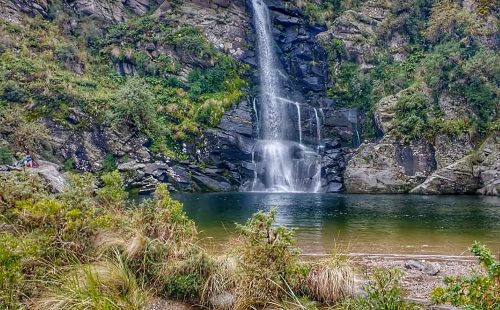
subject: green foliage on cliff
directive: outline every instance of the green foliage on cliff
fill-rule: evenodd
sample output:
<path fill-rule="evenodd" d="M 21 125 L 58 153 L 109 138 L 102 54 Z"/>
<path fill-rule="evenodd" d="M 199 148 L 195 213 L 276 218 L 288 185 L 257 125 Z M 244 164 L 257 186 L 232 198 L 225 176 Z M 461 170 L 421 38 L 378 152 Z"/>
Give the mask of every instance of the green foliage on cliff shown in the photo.
<path fill-rule="evenodd" d="M 374 106 L 381 98 L 400 93 L 395 118 L 395 133 L 406 142 L 424 138 L 431 140 L 439 133 L 458 134 L 468 132 L 478 136 L 484 136 L 498 119 L 500 84 L 498 79 L 500 64 L 498 53 L 487 43 L 494 34 L 487 22 L 488 14 L 493 14 L 491 1 L 480 1 L 479 5 L 468 10 L 456 1 L 415 0 L 402 2 L 398 1 L 387 3 L 388 13 L 381 24 L 377 26 L 374 34 L 375 44 L 371 43 L 371 52 L 364 56 L 364 61 L 369 63 L 369 67 L 362 67 L 352 62 L 346 53 L 341 41 L 337 39 L 325 44 L 330 58 L 333 86 L 328 92 L 341 106 L 356 107 L 370 113 L 374 112 Z M 401 60 L 396 60 L 393 56 L 395 50 L 386 44 L 395 33 L 408 37 L 409 43 L 397 48 L 406 56 Z M 459 106 L 460 121 L 445 120 L 446 102 Z M 410 95 L 417 88 L 421 94 Z"/>
<path fill-rule="evenodd" d="M 247 84 L 241 77 L 247 67 L 214 48 L 205 38 L 200 29 L 193 27 L 179 27 L 148 17 L 134 19 L 115 25 L 96 25 L 90 20 L 81 20 L 81 27 L 86 29 L 68 31 L 65 27 L 69 18 L 61 12 L 57 19 L 50 21 L 26 17 L 22 25 L 15 25 L 0 20 L 0 107 L 2 135 L 16 150 L 27 148 L 36 152 L 45 146 L 18 139 L 15 134 L 36 133 L 48 133 L 38 121 L 42 118 L 49 118 L 64 126 L 75 127 L 65 119 L 74 111 L 81 111 L 98 123 L 107 124 L 119 122 L 136 129 L 151 139 L 154 151 L 163 151 L 172 154 L 181 140 L 189 139 L 199 134 L 205 127 L 217 125 L 224 111 L 243 96 L 243 87 Z M 4 127 L 10 113 L 15 113 L 23 122 Z M 132 77 L 121 76 L 115 71 L 126 66 L 133 68 Z M 182 69 L 192 70 L 183 72 L 184 78 L 180 76 Z M 48 141 L 37 136 L 36 141 Z M 36 137 L 28 134 L 23 137 Z"/>

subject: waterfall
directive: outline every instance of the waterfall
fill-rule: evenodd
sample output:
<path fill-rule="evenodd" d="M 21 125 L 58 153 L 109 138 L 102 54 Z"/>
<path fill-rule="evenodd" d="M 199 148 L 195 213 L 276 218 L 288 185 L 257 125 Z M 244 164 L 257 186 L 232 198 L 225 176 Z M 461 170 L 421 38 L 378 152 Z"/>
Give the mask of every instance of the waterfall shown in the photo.
<path fill-rule="evenodd" d="M 253 105 L 252 103 L 254 113 L 255 115 L 257 127 L 257 136 L 261 135 L 260 134 L 260 124 L 258 111 L 256 105 L 256 98 L 253 98 Z M 253 155 L 252 153 L 252 162 L 254 162 Z"/>
<path fill-rule="evenodd" d="M 297 108 L 298 122 L 299 141 L 299 143 L 302 143 L 302 133 L 301 116 L 300 107 L 299 103 L 295 102 L 296 108 Z"/>
<path fill-rule="evenodd" d="M 252 154 L 252 160 L 254 172 L 254 180 L 243 189 L 253 191 L 290 192 L 318 192 L 321 185 L 321 174 L 320 157 L 316 151 L 303 144 L 301 109 L 300 103 L 287 97 L 286 93 L 283 89 L 283 82 L 287 78 L 275 51 L 271 24 L 270 13 L 263 0 L 252 0 L 254 14 L 254 24 L 256 32 L 259 81 L 259 107 L 258 112 L 254 101 L 253 109 L 256 117 L 259 139 L 255 145 Z M 293 107 L 296 109 L 298 126 L 294 126 L 294 112 L 289 113 Z"/>
<path fill-rule="evenodd" d="M 316 130 L 318 147 L 321 141 L 321 122 L 318 115 L 318 111 L 315 107 L 314 109 L 315 113 L 316 125 Z"/>

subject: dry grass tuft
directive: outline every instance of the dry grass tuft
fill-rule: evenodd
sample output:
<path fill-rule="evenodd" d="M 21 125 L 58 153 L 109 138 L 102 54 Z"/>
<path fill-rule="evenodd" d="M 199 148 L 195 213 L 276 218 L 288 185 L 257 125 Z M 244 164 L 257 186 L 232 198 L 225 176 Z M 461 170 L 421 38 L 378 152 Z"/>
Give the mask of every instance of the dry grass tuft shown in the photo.
<path fill-rule="evenodd" d="M 146 244 L 147 240 L 145 236 L 138 230 L 136 230 L 130 234 L 128 238 L 113 232 L 105 232 L 98 235 L 94 243 L 97 250 L 99 254 L 103 254 L 111 252 L 117 250 L 122 250 L 125 255 L 127 259 L 133 259 L 139 257 L 143 255 L 146 249 Z"/>
<path fill-rule="evenodd" d="M 90 309 L 123 309 L 138 310 L 143 308 L 147 304 L 151 297 L 150 292 L 144 289 L 123 260 L 117 255 L 116 260 L 110 260 L 91 265 L 83 265 L 72 271 L 62 274 L 40 298 L 34 301 L 30 308 L 37 310 Z"/>
<path fill-rule="evenodd" d="M 355 276 L 352 267 L 347 262 L 330 261 L 317 264 L 313 267 L 306 279 L 306 287 L 309 294 L 314 299 L 327 304 L 332 304 L 346 297 L 353 296 L 355 288 Z"/>
<path fill-rule="evenodd" d="M 217 259 L 214 270 L 205 283 L 201 297 L 203 303 L 211 305 L 214 309 L 225 310 L 229 310 L 233 308 L 234 300 L 234 290 L 236 285 L 236 281 L 237 264 L 235 259 L 227 256 L 224 256 Z"/>

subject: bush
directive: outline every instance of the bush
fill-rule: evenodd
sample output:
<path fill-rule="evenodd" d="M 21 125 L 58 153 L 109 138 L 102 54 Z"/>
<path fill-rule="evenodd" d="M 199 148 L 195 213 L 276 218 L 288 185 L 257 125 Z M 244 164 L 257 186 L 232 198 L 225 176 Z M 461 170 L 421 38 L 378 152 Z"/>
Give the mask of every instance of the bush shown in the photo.
<path fill-rule="evenodd" d="M 213 268 L 213 262 L 208 255 L 201 251 L 196 251 L 183 259 L 175 262 L 166 269 L 164 278 L 164 292 L 169 296 L 178 299 L 187 301 L 188 300 L 192 301 L 199 300 L 202 293 L 203 287 L 209 276 Z"/>
<path fill-rule="evenodd" d="M 444 281 L 447 287 L 436 288 L 432 294 L 432 298 L 435 302 L 440 303 L 449 302 L 456 306 L 463 306 L 467 309 L 478 309 L 494 310 L 500 308 L 500 263 L 486 246 L 476 242 L 472 246 L 470 250 L 479 260 L 484 270 L 484 273 L 475 273 L 469 276 L 450 277 L 446 277 Z"/>
<path fill-rule="evenodd" d="M 343 301 L 340 308 L 345 309 L 361 310 L 368 309 L 403 310 L 411 310 L 422 309 L 422 308 L 414 304 L 405 301 L 402 290 L 399 283 L 402 273 L 399 269 L 390 269 L 378 268 L 373 270 L 369 284 L 365 285 L 364 289 L 367 294 L 366 298 L 347 299 Z"/>
<path fill-rule="evenodd" d="M 123 208 L 127 201 L 128 193 L 124 189 L 123 179 L 122 178 L 118 171 L 115 171 L 104 174 L 101 178 L 103 182 L 103 187 L 98 190 L 97 195 L 104 207 L 108 207 L 116 210 L 117 209 Z"/>
<path fill-rule="evenodd" d="M 14 157 L 12 152 L 10 148 L 7 146 L 0 146 L 0 164 L 12 165 Z"/>
<path fill-rule="evenodd" d="M 125 122 L 129 122 L 145 134 L 154 141 L 158 143 L 163 144 L 164 126 L 156 111 L 155 95 L 151 92 L 149 85 L 142 79 L 137 77 L 133 77 L 128 79 L 126 83 L 119 89 L 115 100 L 112 105 L 113 109 L 109 116 L 111 121 Z"/>
<path fill-rule="evenodd" d="M 395 116 L 396 132 L 407 143 L 413 140 L 424 138 L 424 137 L 428 132 L 430 127 L 429 114 L 429 98 L 424 89 L 419 88 L 415 88 L 409 89 L 403 92 L 399 98 L 397 103 Z"/>
<path fill-rule="evenodd" d="M 306 268 L 299 263 L 298 256 L 299 252 L 294 246 L 294 235 L 292 231 L 282 227 L 273 227 L 277 210 L 273 209 L 269 213 L 259 212 L 253 215 L 245 225 L 236 225 L 239 233 L 238 244 L 236 252 L 240 276 L 236 289 L 237 299 L 234 309 L 246 309 L 251 306 L 265 306 L 272 302 L 277 302 L 288 297 L 288 288 L 297 288 L 304 279 L 307 272 Z"/>

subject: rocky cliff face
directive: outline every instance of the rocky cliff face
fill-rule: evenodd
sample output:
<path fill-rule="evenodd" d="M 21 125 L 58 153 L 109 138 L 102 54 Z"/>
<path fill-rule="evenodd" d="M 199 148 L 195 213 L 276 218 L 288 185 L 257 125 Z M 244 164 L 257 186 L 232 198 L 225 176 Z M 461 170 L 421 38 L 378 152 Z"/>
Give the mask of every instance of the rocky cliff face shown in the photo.
<path fill-rule="evenodd" d="M 479 1 L 465 1 L 436 9 L 423 2 L 420 6 L 396 1 L 370 0 L 360 5 L 340 9 L 324 22 L 316 23 L 301 1 L 282 1 L 266 0 L 271 12 L 276 47 L 287 78 L 287 92 L 300 106 L 300 118 L 304 144 L 320 148 L 322 157 L 322 192 L 342 191 L 368 193 L 473 193 L 499 195 L 498 137 L 495 128 L 498 99 L 494 81 L 497 65 L 498 35 L 494 8 Z M 112 161 L 123 174 L 129 187 L 137 187 L 143 192 L 151 192 L 157 182 L 168 183 L 172 191 L 235 191 L 253 178 L 252 151 L 257 133 L 255 113 L 258 109 L 255 69 L 256 58 L 250 1 L 202 0 L 178 1 L 143 0 L 75 0 L 58 3 L 47 1 L 0 0 L 0 19 L 11 25 L 23 25 L 27 18 L 35 17 L 50 21 L 62 16 L 60 30 L 72 41 L 74 35 L 92 31 L 99 37 L 109 25 L 120 25 L 140 17 L 151 17 L 171 29 L 195 26 L 202 30 L 203 37 L 218 50 L 249 65 L 249 86 L 244 89 L 246 96 L 224 112 L 218 125 L 204 130 L 193 139 L 177 142 L 182 157 L 162 155 L 151 149 L 151 140 L 131 124 L 113 125 L 102 121 L 101 117 L 77 106 L 65 109 L 63 118 L 42 117 L 41 122 L 53 137 L 53 156 L 81 171 L 101 172 Z M 124 30 L 119 28 L 109 47 L 99 51 L 119 75 L 127 77 L 152 74 L 165 80 L 175 78 L 188 86 L 191 72 L 213 67 L 213 57 L 197 50 L 195 42 L 187 40 L 176 46 L 152 33 L 136 33 L 133 41 L 120 35 Z M 56 53 L 66 69 L 81 77 L 77 85 L 93 85 L 87 81 L 89 66 L 79 54 L 68 55 L 69 46 L 59 46 Z M 452 83 L 444 80 L 434 81 L 430 77 L 466 61 L 464 67 L 447 75 L 464 75 Z M 1 89 L 2 100 L 20 102 L 26 93 L 8 85 Z M 435 68 L 445 53 L 450 53 L 457 61 Z M 425 99 L 408 94 L 414 84 L 419 84 Z M 19 52 L 6 40 L 0 44 L 0 51 Z M 467 38 L 443 39 L 446 34 L 469 32 Z M 441 17 L 438 9 L 450 12 L 450 23 Z M 485 82 L 486 87 L 470 90 L 467 86 Z M 290 111 L 298 127 L 299 117 L 294 106 Z M 470 60 L 467 55 L 479 50 L 486 52 Z M 304 1 L 309 5 L 328 5 L 325 1 Z M 0 146 L 8 145 L 7 140 L 0 130 Z M 158 107 L 157 112 L 180 108 L 169 106 Z M 480 135 L 471 123 L 483 128 Z M 441 22 L 444 34 L 436 30 Z M 416 135 L 413 128 L 425 128 Z M 178 89 L 180 99 L 187 95 Z M 456 89 L 467 89 L 467 96 Z M 404 112 L 411 121 L 404 123 Z M 451 41 L 457 41 L 457 46 L 449 47 Z M 462 24 L 465 30 L 455 31 Z M 434 61 L 425 63 L 426 56 Z M 134 23 L 129 30 L 136 31 Z M 440 127 L 432 133 L 431 127 Z"/>
<path fill-rule="evenodd" d="M 411 84 L 402 87 L 406 78 L 400 76 L 392 81 L 392 86 L 372 89 L 372 98 L 382 97 L 372 104 L 373 123 L 378 137 L 368 140 L 350 154 L 344 177 L 347 192 L 373 193 L 464 194 L 482 194 L 497 195 L 497 188 L 499 171 L 496 152 L 498 131 L 494 129 L 485 134 L 478 133 L 470 123 L 470 119 L 479 119 L 477 107 L 471 106 L 470 100 L 458 91 L 451 91 L 436 84 L 432 84 L 431 77 L 425 77 L 430 67 L 437 64 L 427 61 L 424 54 L 420 54 L 421 60 L 420 68 L 412 69 L 415 75 L 424 77 L 424 82 L 416 80 L 410 83 L 420 85 L 419 95 L 407 95 L 411 91 Z M 335 19 L 327 31 L 319 35 L 324 42 L 337 41 L 342 48 L 343 59 L 357 65 L 361 75 L 368 76 L 380 70 L 393 70 L 382 62 L 388 60 L 392 67 L 411 63 L 414 56 L 410 44 L 416 44 L 409 20 L 414 15 L 421 14 L 422 23 L 420 28 L 429 44 L 450 44 L 441 32 L 445 27 L 449 34 L 457 31 L 447 23 L 453 21 L 460 23 L 454 14 L 460 14 L 476 21 L 475 28 L 484 30 L 469 34 L 471 42 L 475 40 L 487 50 L 498 51 L 497 30 L 490 22 L 496 18 L 486 12 L 493 13 L 486 4 L 475 1 L 437 6 L 433 9 L 422 7 L 417 9 L 394 2 L 380 1 L 367 1 L 359 7 L 345 12 Z M 494 94 L 480 104 L 484 106 L 492 105 L 496 107 L 489 111 L 486 123 L 497 119 L 498 99 Z M 448 52 L 442 48 L 434 57 L 442 57 Z M 432 78 L 439 80 L 440 73 L 436 72 Z M 449 81 L 441 80 L 443 84 L 453 85 Z M 431 100 L 424 98 L 430 95 L 435 97 Z M 466 74 L 462 79 L 471 79 Z M 417 108 L 419 100 L 423 106 Z M 444 11 L 449 13 L 443 18 Z M 392 71 L 396 76 L 398 71 Z"/>

